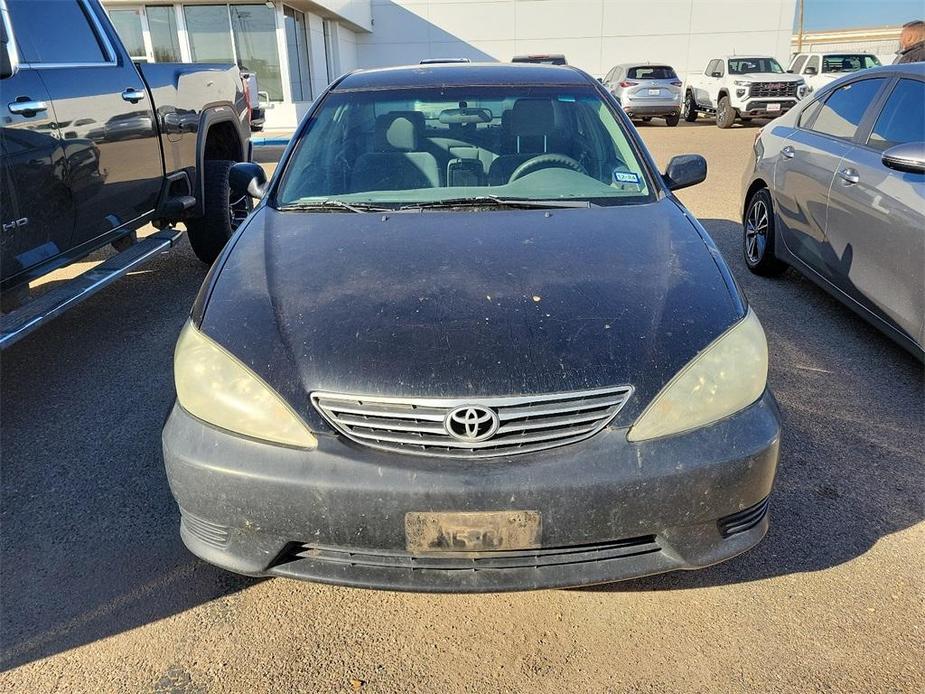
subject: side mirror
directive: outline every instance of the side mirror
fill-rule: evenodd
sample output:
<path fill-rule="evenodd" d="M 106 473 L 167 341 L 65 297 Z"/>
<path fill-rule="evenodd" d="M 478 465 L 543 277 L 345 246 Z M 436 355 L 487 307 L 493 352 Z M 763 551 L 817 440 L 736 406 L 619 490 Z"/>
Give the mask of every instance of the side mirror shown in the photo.
<path fill-rule="evenodd" d="M 715 78 L 719 78 L 723 77 L 723 73 L 718 71 L 715 71 L 711 73 L 711 76 Z"/>
<path fill-rule="evenodd" d="M 786 72 L 790 74 L 794 74 L 794 70 L 792 69 L 788 69 Z"/>
<path fill-rule="evenodd" d="M 229 186 L 231 194 L 234 199 L 242 198 L 246 195 L 256 199 L 262 199 L 266 192 L 267 177 L 263 168 L 258 164 L 251 162 L 241 162 L 233 165 L 229 172 Z"/>
<path fill-rule="evenodd" d="M 677 190 L 699 184 L 707 178 L 707 161 L 700 155 L 687 154 L 673 157 L 670 161 L 663 177 L 671 191 Z"/>
<path fill-rule="evenodd" d="M 816 68 L 811 66 L 804 68 L 804 74 L 807 75 L 814 75 L 818 74 L 818 72 Z"/>
<path fill-rule="evenodd" d="M 925 142 L 913 142 L 894 146 L 886 150 L 882 156 L 882 163 L 892 169 L 904 172 L 921 174 L 925 173 Z"/>
<path fill-rule="evenodd" d="M 0 79 L 5 79 L 12 76 L 16 73 L 18 66 L 14 55 L 11 51 L 11 38 L 7 32 L 5 11 L 0 7 Z"/>

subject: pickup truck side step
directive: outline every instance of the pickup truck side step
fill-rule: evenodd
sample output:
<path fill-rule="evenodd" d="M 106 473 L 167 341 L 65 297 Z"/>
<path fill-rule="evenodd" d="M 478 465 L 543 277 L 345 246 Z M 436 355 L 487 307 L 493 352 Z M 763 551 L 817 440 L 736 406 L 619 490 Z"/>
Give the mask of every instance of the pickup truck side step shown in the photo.
<path fill-rule="evenodd" d="M 167 228 L 142 239 L 127 249 L 58 287 L 52 289 L 11 312 L 0 317 L 0 350 L 7 348 L 65 310 L 88 298 L 111 283 L 171 248 L 183 232 L 173 228 Z"/>

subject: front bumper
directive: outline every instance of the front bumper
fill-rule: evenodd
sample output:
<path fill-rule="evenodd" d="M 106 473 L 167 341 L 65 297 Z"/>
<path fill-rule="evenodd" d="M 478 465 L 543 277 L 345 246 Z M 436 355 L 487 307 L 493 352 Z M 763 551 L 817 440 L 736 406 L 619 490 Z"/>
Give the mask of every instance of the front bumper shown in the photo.
<path fill-rule="evenodd" d="M 626 429 L 606 429 L 587 441 L 535 454 L 485 461 L 422 458 L 376 451 L 322 433 L 315 451 L 299 451 L 248 440 L 208 426 L 175 406 L 164 428 L 163 447 L 169 484 L 181 510 L 181 537 L 191 551 L 207 561 L 241 574 L 285 576 L 353 586 L 416 591 L 478 592 L 563 587 L 607 582 L 678 569 L 693 569 L 723 561 L 756 545 L 767 531 L 766 500 L 771 491 L 778 458 L 779 416 L 773 397 L 767 392 L 756 404 L 716 424 L 685 434 L 635 445 L 626 441 Z M 510 511 L 538 511 L 542 519 L 541 547 L 531 550 L 472 553 L 412 554 L 406 550 L 405 514 L 409 512 Z"/>
<path fill-rule="evenodd" d="M 742 108 L 739 109 L 740 115 L 749 116 L 755 116 L 759 117 L 763 116 L 775 118 L 784 114 L 794 107 L 798 102 L 796 98 L 762 98 L 747 101 Z M 769 110 L 772 104 L 779 106 L 779 110 L 773 111 Z"/>

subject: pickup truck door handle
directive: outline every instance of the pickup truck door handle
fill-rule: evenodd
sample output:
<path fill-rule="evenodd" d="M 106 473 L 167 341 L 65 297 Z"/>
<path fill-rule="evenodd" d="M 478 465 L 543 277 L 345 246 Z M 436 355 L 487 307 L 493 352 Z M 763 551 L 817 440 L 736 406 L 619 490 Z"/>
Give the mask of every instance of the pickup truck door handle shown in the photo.
<path fill-rule="evenodd" d="M 781 153 L 784 157 L 788 159 L 792 159 L 795 155 L 795 151 L 793 147 L 788 145 L 784 147 L 781 151 Z"/>
<path fill-rule="evenodd" d="M 856 184 L 860 181 L 860 177 L 858 173 L 855 169 L 849 167 L 849 168 L 840 169 L 838 172 L 839 177 L 843 178 L 843 185 L 852 185 Z"/>
<path fill-rule="evenodd" d="M 24 100 L 21 99 L 8 104 L 8 108 L 11 113 L 18 115 L 22 115 L 26 117 L 32 117 L 41 112 L 47 111 L 48 107 L 46 102 L 42 101 L 34 101 L 27 98 Z"/>
<path fill-rule="evenodd" d="M 123 100 L 133 103 L 137 103 L 145 98 L 145 94 L 144 91 L 138 91 L 133 88 L 129 88 L 120 93 Z"/>

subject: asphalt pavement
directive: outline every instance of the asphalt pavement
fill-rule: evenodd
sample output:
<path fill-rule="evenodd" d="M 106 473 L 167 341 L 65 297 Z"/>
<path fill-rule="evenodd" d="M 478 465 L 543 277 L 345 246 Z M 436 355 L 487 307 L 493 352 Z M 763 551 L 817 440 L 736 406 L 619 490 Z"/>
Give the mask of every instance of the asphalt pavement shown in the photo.
<path fill-rule="evenodd" d="M 778 280 L 748 274 L 740 252 L 740 181 L 756 130 L 752 125 L 721 131 L 708 122 L 671 129 L 656 121 L 639 129 L 662 166 L 672 154 L 699 152 L 709 159 L 709 181 L 680 194 L 718 244 L 768 332 L 771 362 L 770 381 L 783 415 L 782 455 L 767 538 L 755 549 L 720 566 L 591 588 L 494 595 L 415 595 L 341 588 L 282 579 L 258 580 L 233 575 L 199 561 L 186 551 L 178 536 L 179 515 L 166 483 L 160 452 L 160 429 L 174 397 L 171 369 L 173 345 L 206 271 L 186 244 L 73 309 L 4 353 L 0 365 L 0 604 L 2 612 L 0 691 L 77 692 L 458 692 L 487 691 L 612 692 L 693 692 L 922 691 L 925 686 L 925 504 L 925 383 L 921 364 L 809 282 L 790 272 Z"/>

